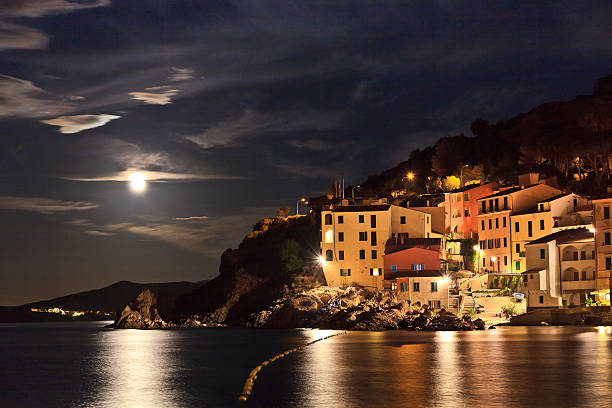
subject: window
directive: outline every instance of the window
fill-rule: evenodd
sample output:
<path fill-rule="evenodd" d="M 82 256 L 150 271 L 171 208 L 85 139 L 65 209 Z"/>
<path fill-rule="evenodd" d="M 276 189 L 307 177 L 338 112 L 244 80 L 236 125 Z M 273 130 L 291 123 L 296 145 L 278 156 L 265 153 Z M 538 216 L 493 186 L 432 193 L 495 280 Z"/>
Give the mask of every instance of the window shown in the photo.
<path fill-rule="evenodd" d="M 543 231 L 545 228 L 545 224 L 543 219 L 539 221 L 540 226 L 540 230 Z"/>
<path fill-rule="evenodd" d="M 504 244 L 502 245 L 505 247 L 507 247 L 507 239 L 505 236 L 503 239 Z"/>
<path fill-rule="evenodd" d="M 416 292 L 420 292 L 420 283 L 418 282 L 413 282 L 413 291 Z"/>
<path fill-rule="evenodd" d="M 603 219 L 609 219 L 610 217 L 610 207 L 606 206 L 604 207 L 603 208 Z"/>
<path fill-rule="evenodd" d="M 376 228 L 376 215 L 371 215 L 370 219 L 371 223 L 371 228 Z"/>
<path fill-rule="evenodd" d="M 499 218 L 496 218 L 495 222 L 496 226 L 496 229 L 499 229 Z"/>
<path fill-rule="evenodd" d="M 391 271 L 393 272 L 397 272 L 397 265 L 392 265 L 391 267 Z"/>
<path fill-rule="evenodd" d="M 516 271 L 520 271 L 521 267 L 521 265 L 520 261 L 516 261 L 515 263 L 515 267 Z"/>
<path fill-rule="evenodd" d="M 359 219 L 358 217 L 359 223 L 364 223 L 365 217 L 364 215 L 359 215 Z"/>
<path fill-rule="evenodd" d="M 612 268 L 612 257 L 606 257 L 605 260 L 605 269 L 607 270 L 611 270 Z"/>
<path fill-rule="evenodd" d="M 544 204 L 539 204 L 539 211 L 544 211 Z"/>
<path fill-rule="evenodd" d="M 333 251 L 331 250 L 327 250 L 326 253 L 326 258 L 325 256 L 326 261 L 333 261 Z"/>
<path fill-rule="evenodd" d="M 338 240 L 339 242 L 343 242 L 344 240 L 344 232 L 339 232 L 338 235 Z"/>
<path fill-rule="evenodd" d="M 586 251 L 581 251 L 581 255 L 580 259 L 583 260 L 587 259 L 586 258 Z"/>
<path fill-rule="evenodd" d="M 483 219 L 481 222 L 481 228 L 484 232 L 485 228 L 485 222 Z"/>
<path fill-rule="evenodd" d="M 515 232 L 519 232 L 520 230 L 519 226 L 519 222 L 515 222 Z"/>
<path fill-rule="evenodd" d="M 544 303 L 544 297 L 545 296 L 541 295 L 539 297 L 539 303 L 542 304 Z"/>
<path fill-rule="evenodd" d="M 532 237 L 533 235 L 533 225 L 532 221 L 528 221 L 528 237 Z"/>
<path fill-rule="evenodd" d="M 333 237 L 334 233 L 331 229 L 325 232 L 325 243 L 333 243 Z"/>
<path fill-rule="evenodd" d="M 573 274 L 573 280 L 575 281 L 579 281 L 579 272 L 577 271 L 576 270 Z"/>
<path fill-rule="evenodd" d="M 438 290 L 438 283 L 436 282 L 431 282 L 431 292 L 437 292 Z"/>
<path fill-rule="evenodd" d="M 408 291 L 407 286 L 408 288 L 407 282 L 401 282 L 400 285 L 400 291 L 402 292 L 406 292 Z"/>
<path fill-rule="evenodd" d="M 428 215 L 426 218 L 426 223 L 429 224 L 430 222 L 430 218 Z"/>
<path fill-rule="evenodd" d="M 376 246 L 377 244 L 377 236 L 376 231 L 372 231 L 371 234 L 371 244 L 372 246 Z"/>
<path fill-rule="evenodd" d="M 502 220 L 503 227 L 506 228 L 507 224 L 506 223 L 506 217 L 503 217 Z"/>
<path fill-rule="evenodd" d="M 543 259 L 541 260 L 545 259 L 546 255 L 545 257 L 545 249 L 540 249 L 540 259 Z"/>
<path fill-rule="evenodd" d="M 340 276 L 351 276 L 351 269 L 340 269 Z"/>
<path fill-rule="evenodd" d="M 325 217 L 325 225 L 332 225 L 332 214 L 326 214 Z"/>
<path fill-rule="evenodd" d="M 496 198 L 494 204 L 495 202 L 495 211 L 499 211 L 499 199 Z"/>
<path fill-rule="evenodd" d="M 465 208 L 467 209 L 464 209 L 464 215 L 465 217 L 469 217 L 470 216 L 470 212 L 469 208 Z"/>
<path fill-rule="evenodd" d="M 494 241 L 496 241 L 495 244 L 496 244 L 496 248 L 500 248 L 501 246 L 501 238 L 498 238 Z"/>
<path fill-rule="evenodd" d="M 361 259 L 365 259 L 365 249 L 364 251 L 363 249 L 359 251 L 359 258 Z"/>
<path fill-rule="evenodd" d="M 381 275 L 380 270 L 379 268 L 370 268 L 370 276 L 379 276 Z"/>
<path fill-rule="evenodd" d="M 440 309 L 441 307 L 441 301 L 437 300 L 429 300 L 428 303 L 430 309 Z"/>
<path fill-rule="evenodd" d="M 611 236 L 610 232 L 605 232 L 604 235 L 604 245 L 610 245 L 611 243 Z"/>
<path fill-rule="evenodd" d="M 503 209 L 505 210 L 508 209 L 508 197 L 504 197 L 503 202 L 504 200 L 504 205 Z"/>
<path fill-rule="evenodd" d="M 338 224 L 343 224 L 344 218 L 343 220 L 343 216 L 338 216 Z"/>
<path fill-rule="evenodd" d="M 486 267 L 486 258 L 483 257 L 482 262 L 482 266 L 485 267 Z"/>
<path fill-rule="evenodd" d="M 507 264 L 508 261 L 507 256 L 504 256 L 504 266 L 507 266 L 508 262 Z"/>
<path fill-rule="evenodd" d="M 415 271 L 424 270 L 424 264 L 413 264 L 413 270 Z"/>
<path fill-rule="evenodd" d="M 372 259 L 377 259 L 377 250 L 371 250 L 371 255 Z"/>
<path fill-rule="evenodd" d="M 488 228 L 491 229 L 492 229 L 492 219 L 489 219 L 488 222 Z"/>
<path fill-rule="evenodd" d="M 493 210 L 493 199 L 490 199 L 489 202 L 489 212 L 492 212 Z"/>
<path fill-rule="evenodd" d="M 520 253 L 520 244 L 518 243 L 516 244 L 515 245 L 515 251 L 516 253 Z"/>
<path fill-rule="evenodd" d="M 586 271 L 582 271 L 581 274 L 581 280 L 587 280 L 587 273 Z"/>
<path fill-rule="evenodd" d="M 486 202 L 484 201 L 481 202 L 482 207 L 482 211 L 480 212 L 485 213 L 486 213 Z"/>
<path fill-rule="evenodd" d="M 344 251 L 342 250 L 341 249 L 338 253 L 338 259 L 340 260 L 344 260 Z"/>
<path fill-rule="evenodd" d="M 576 261 L 578 260 L 578 252 L 576 251 L 572 253 L 573 257 L 573 260 Z"/>
<path fill-rule="evenodd" d="M 400 219 L 400 224 L 406 224 L 406 218 L 405 216 L 401 216 Z"/>
<path fill-rule="evenodd" d="M 365 232 L 359 232 L 359 241 L 367 241 L 367 232 L 363 231 Z"/>

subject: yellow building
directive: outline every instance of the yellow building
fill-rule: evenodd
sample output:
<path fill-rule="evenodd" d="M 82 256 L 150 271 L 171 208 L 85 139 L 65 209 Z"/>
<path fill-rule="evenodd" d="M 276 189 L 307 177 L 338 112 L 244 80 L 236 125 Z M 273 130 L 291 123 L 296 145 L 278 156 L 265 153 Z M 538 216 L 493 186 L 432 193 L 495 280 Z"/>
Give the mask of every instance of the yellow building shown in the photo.
<path fill-rule="evenodd" d="M 511 237 L 511 216 L 535 207 L 538 202 L 560 195 L 561 191 L 545 184 L 537 184 L 537 185 L 506 188 L 478 200 L 479 213 L 477 218 L 479 245 L 479 254 L 478 272 L 514 273 L 513 265 L 513 255 Z"/>
<path fill-rule="evenodd" d="M 606 304 L 610 304 L 610 290 L 611 288 L 610 275 L 612 268 L 612 195 L 593 200 L 594 214 L 595 240 L 596 254 L 597 260 L 596 264 L 597 272 L 597 299 Z"/>
<path fill-rule="evenodd" d="M 526 259 L 525 244 L 561 230 L 575 228 L 583 228 L 588 229 L 593 228 L 592 207 L 587 199 L 573 193 L 564 193 L 550 198 L 538 201 L 534 207 L 512 214 L 511 219 L 510 237 L 512 256 L 512 272 L 519 273 L 526 270 Z"/>
<path fill-rule="evenodd" d="M 334 206 L 327 210 L 322 210 L 322 241 L 321 245 L 323 269 L 328 286 L 358 285 L 382 289 L 384 263 L 383 257 L 387 240 L 393 238 L 433 238 L 442 237 L 441 234 L 433 233 L 431 227 L 432 223 L 431 214 L 409 208 L 381 203 L 367 205 L 350 205 Z"/>

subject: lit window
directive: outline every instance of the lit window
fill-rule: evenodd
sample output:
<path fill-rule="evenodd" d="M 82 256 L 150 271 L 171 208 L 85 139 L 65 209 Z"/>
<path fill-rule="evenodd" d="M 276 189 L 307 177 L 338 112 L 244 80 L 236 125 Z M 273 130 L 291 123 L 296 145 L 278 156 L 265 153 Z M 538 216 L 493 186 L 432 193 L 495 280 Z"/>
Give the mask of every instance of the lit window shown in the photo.
<path fill-rule="evenodd" d="M 325 242 L 328 243 L 333 243 L 334 234 L 333 230 L 329 230 L 325 232 Z"/>
<path fill-rule="evenodd" d="M 373 276 L 380 276 L 380 269 L 378 268 L 370 268 L 370 275 Z"/>
<path fill-rule="evenodd" d="M 340 276 L 351 276 L 351 269 L 340 269 Z"/>

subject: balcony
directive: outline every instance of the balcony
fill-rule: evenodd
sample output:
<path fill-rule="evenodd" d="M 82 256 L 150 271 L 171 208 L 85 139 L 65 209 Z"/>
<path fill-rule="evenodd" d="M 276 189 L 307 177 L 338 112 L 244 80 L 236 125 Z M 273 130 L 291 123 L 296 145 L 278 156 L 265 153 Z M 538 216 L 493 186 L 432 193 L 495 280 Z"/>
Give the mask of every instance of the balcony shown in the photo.
<path fill-rule="evenodd" d="M 573 280 L 562 280 L 562 290 L 596 290 L 596 279 L 591 280 L 581 280 L 577 281 Z"/>

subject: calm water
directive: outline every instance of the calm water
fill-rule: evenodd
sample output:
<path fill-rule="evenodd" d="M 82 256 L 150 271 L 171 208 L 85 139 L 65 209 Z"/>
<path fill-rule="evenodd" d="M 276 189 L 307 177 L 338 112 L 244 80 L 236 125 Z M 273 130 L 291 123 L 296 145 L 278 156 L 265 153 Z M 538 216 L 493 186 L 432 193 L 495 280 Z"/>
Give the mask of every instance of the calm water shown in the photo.
<path fill-rule="evenodd" d="M 103 323 L 85 323 L 0 325 L 0 407 L 217 407 L 240 406 L 285 407 L 410 407 L 519 406 L 549 407 L 609 406 L 612 399 L 612 328 L 503 328 L 481 332 L 462 332 L 412 333 L 408 332 L 350 333 L 317 343 L 274 363 L 261 372 L 252 396 L 247 403 L 238 403 L 236 399 L 250 370 L 263 360 L 286 349 L 335 332 L 331 331 L 295 330 L 200 329 L 163 331 L 113 330 L 103 329 Z"/>

